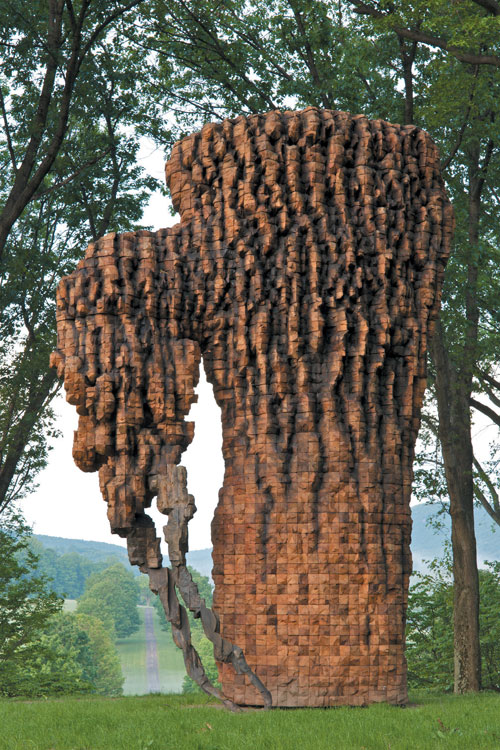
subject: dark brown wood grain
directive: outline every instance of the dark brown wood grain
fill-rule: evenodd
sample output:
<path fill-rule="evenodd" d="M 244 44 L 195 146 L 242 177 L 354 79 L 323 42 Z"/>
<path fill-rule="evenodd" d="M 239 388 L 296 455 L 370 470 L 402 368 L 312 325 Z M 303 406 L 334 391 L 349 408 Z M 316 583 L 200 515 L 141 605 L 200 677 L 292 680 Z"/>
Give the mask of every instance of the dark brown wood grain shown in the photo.
<path fill-rule="evenodd" d="M 158 540 L 146 512 L 156 494 L 160 509 L 169 514 L 168 538 L 175 545 L 172 576 L 177 586 L 187 542 L 185 530 L 195 502 L 171 487 L 182 453 L 193 438 L 193 424 L 184 421 L 194 397 L 201 357 L 222 413 L 225 477 L 212 527 L 216 611 L 224 639 L 241 647 L 248 663 L 279 706 L 360 705 L 378 701 L 405 703 L 404 621 L 411 561 L 410 551 L 412 462 L 426 377 L 426 347 L 437 313 L 453 227 L 452 211 L 444 191 L 436 148 L 425 131 L 311 107 L 301 112 L 273 112 L 208 125 L 176 144 L 166 168 L 168 186 L 182 221 L 171 229 L 106 236 L 91 246 L 75 272 L 61 281 L 58 293 L 58 347 L 52 359 L 80 416 L 72 454 L 83 471 L 97 471 L 113 532 L 128 537 L 131 559 L 152 571 L 161 569 Z M 236 704 L 261 705 L 265 702 L 257 684 L 225 662 L 219 666 L 224 694 Z"/>

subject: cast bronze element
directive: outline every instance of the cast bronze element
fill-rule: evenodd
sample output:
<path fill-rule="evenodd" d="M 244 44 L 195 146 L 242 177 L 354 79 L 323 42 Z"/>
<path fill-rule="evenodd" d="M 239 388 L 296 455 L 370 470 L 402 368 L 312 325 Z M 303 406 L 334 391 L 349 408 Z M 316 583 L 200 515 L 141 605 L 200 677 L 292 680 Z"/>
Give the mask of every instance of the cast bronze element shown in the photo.
<path fill-rule="evenodd" d="M 52 360 L 80 417 L 72 454 L 83 471 L 97 471 L 113 532 L 127 538 L 130 560 L 150 575 L 151 588 L 159 594 L 190 673 L 205 690 L 215 693 L 191 644 L 187 617 L 177 598 L 178 589 L 214 644 L 224 699 L 231 705 L 271 705 L 282 706 L 360 705 L 378 701 L 406 702 L 404 624 L 411 559 L 410 552 L 412 462 L 426 377 L 427 344 L 437 312 L 453 226 L 452 211 L 444 191 L 436 148 L 425 131 L 310 107 L 302 112 L 272 112 L 211 124 L 176 144 L 166 168 L 167 180 L 181 222 L 166 230 L 108 235 L 89 247 L 77 269 L 60 283 L 58 293 L 58 348 Z M 184 420 L 193 404 L 201 357 L 222 414 L 225 475 L 212 527 L 215 592 L 213 613 L 204 606 L 185 566 L 187 524 L 196 509 L 179 459 L 193 437 L 193 424 Z M 166 532 L 172 569 L 163 568 L 156 531 L 146 510 L 156 496 L 159 510 L 169 516 Z"/>

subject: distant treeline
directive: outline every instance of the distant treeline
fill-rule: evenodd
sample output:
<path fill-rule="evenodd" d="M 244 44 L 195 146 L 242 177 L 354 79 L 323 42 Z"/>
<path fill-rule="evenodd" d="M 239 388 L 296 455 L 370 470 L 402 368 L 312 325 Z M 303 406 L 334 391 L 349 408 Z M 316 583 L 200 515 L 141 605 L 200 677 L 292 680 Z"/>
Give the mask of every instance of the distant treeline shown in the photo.
<path fill-rule="evenodd" d="M 118 560 L 128 569 L 132 570 L 135 576 L 140 574 L 137 566 L 130 566 L 126 547 L 113 543 L 59 537 L 38 534 L 34 534 L 32 538 L 41 543 L 44 548 L 52 550 L 59 556 L 75 553 L 94 563 L 101 562 L 107 563 L 111 560 L 114 565 Z M 211 580 L 212 563 L 211 548 L 199 550 L 193 550 L 187 553 L 187 561 L 189 565 Z M 168 557 L 164 556 L 163 565 L 169 565 Z M 39 549 L 37 546 L 37 554 Z"/>
<path fill-rule="evenodd" d="M 39 559 L 38 572 L 52 579 L 49 586 L 57 595 L 69 599 L 79 599 L 84 592 L 86 580 L 94 573 L 98 573 L 115 564 L 124 562 L 119 557 L 111 555 L 105 559 L 93 560 L 76 552 L 59 553 L 53 549 L 46 547 L 36 538 L 31 538 L 30 547 Z"/>

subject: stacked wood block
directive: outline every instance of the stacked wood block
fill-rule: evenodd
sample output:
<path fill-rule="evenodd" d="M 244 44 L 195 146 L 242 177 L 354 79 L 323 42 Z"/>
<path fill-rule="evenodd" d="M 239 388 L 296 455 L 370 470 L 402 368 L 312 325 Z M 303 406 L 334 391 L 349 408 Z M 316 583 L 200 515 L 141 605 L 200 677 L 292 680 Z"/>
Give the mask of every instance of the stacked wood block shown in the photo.
<path fill-rule="evenodd" d="M 184 420 L 194 399 L 201 357 L 222 413 L 225 477 L 212 527 L 215 592 L 214 601 L 222 635 L 242 648 L 248 663 L 270 691 L 275 706 L 359 705 L 377 701 L 406 702 L 404 623 L 411 558 L 410 554 L 412 462 L 426 377 L 427 344 L 437 312 L 453 226 L 452 211 L 444 191 L 437 150 L 425 131 L 311 107 L 302 112 L 273 112 L 211 124 L 176 144 L 166 168 L 167 182 L 182 221 L 171 229 L 106 236 L 90 247 L 75 272 L 61 281 L 58 294 L 58 348 L 52 359 L 81 418 L 74 445 L 74 460 L 84 471 L 98 471 L 113 533 L 146 540 L 136 561 L 151 570 L 161 567 L 157 538 L 145 512 L 193 436 L 193 424 Z M 253 683 L 226 663 L 219 668 L 224 694 L 238 704 L 261 705 L 264 699 Z M 173 527 L 170 535 L 185 550 L 186 538 Z M 185 505 L 186 524 L 194 509 Z"/>

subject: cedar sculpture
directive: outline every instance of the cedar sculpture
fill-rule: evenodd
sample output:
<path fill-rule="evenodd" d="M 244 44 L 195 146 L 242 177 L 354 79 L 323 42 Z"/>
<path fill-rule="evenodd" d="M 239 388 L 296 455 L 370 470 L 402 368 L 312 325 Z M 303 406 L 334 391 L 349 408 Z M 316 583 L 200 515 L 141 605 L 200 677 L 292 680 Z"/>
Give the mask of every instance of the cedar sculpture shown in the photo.
<path fill-rule="evenodd" d="M 173 228 L 105 236 L 90 247 L 74 272 L 60 282 L 58 293 L 58 348 L 52 360 L 80 417 L 72 455 L 83 471 L 97 471 L 113 532 L 127 538 L 130 560 L 150 575 L 152 589 L 159 593 L 190 673 L 206 690 L 222 697 L 228 704 L 295 706 L 359 705 L 379 701 L 403 703 L 407 700 L 404 631 L 410 557 L 412 462 L 426 377 L 426 349 L 437 310 L 453 225 L 452 211 L 444 191 L 437 150 L 425 131 L 310 107 L 302 112 L 272 112 L 211 124 L 176 144 L 166 168 L 167 183 L 182 220 Z M 201 356 L 222 415 L 225 476 L 212 526 L 215 613 L 205 607 L 186 569 L 187 523 L 196 509 L 179 460 L 193 437 L 193 423 L 184 421 L 195 396 Z M 186 612 L 177 600 L 177 588 L 212 640 L 219 663 L 223 696 L 208 681 L 190 641 Z M 156 530 L 146 511 L 154 498 L 169 522 L 165 529 L 172 569 L 162 567 Z"/>

